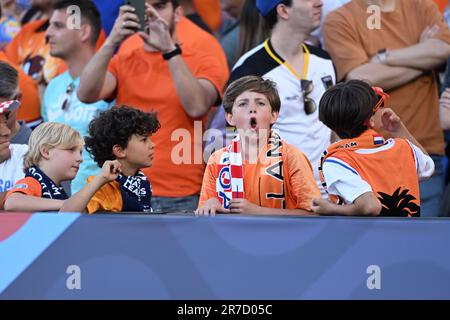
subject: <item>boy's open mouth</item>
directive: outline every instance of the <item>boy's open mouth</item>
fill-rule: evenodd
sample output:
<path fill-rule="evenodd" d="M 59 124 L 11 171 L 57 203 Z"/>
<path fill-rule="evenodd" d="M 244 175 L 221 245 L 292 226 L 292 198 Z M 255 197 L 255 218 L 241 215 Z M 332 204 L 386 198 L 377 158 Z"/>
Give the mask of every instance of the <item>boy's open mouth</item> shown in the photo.
<path fill-rule="evenodd" d="M 250 117 L 250 125 L 252 129 L 255 129 L 257 127 L 257 123 L 256 118 L 252 117 L 251 119 Z"/>

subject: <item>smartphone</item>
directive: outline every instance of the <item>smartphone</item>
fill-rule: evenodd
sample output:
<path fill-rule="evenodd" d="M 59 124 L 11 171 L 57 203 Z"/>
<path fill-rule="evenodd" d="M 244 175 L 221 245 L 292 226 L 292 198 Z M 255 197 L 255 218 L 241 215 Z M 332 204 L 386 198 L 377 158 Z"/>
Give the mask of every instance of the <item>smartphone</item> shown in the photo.
<path fill-rule="evenodd" d="M 145 18 L 145 1 L 147 0 L 124 0 L 124 4 L 127 5 L 134 7 L 136 11 L 135 12 L 139 19 L 139 23 L 141 27 L 141 30 L 144 30 Z"/>

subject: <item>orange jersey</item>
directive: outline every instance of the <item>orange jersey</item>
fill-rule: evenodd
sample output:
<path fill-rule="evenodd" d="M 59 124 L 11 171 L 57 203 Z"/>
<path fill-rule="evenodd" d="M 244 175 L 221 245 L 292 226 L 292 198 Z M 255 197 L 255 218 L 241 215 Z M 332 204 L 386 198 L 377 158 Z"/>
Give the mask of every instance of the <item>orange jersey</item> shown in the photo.
<path fill-rule="evenodd" d="M 283 141 L 282 142 L 283 149 L 280 163 L 280 157 L 274 158 L 275 163 L 267 158 L 268 163 L 263 165 L 259 160 L 255 163 L 243 162 L 243 172 L 244 198 L 253 203 L 260 206 L 280 209 L 284 207 L 275 199 L 284 196 L 286 209 L 301 209 L 311 211 L 312 198 L 320 198 L 320 193 L 314 178 L 310 163 L 304 154 L 295 147 Z M 208 162 L 203 180 L 199 204 L 201 206 L 208 200 L 217 196 L 216 185 L 220 159 L 226 148 L 223 148 L 212 154 Z M 284 183 L 280 183 L 283 179 Z"/>
<path fill-rule="evenodd" d="M 349 171 L 355 170 L 354 174 L 357 174 L 370 185 L 373 191 L 381 202 L 383 206 L 381 215 L 392 216 L 420 216 L 420 201 L 419 182 L 414 152 L 408 141 L 404 139 L 391 139 L 380 145 L 374 145 L 370 146 L 361 142 L 361 138 L 374 139 L 378 139 L 379 136 L 373 130 L 368 130 L 361 136 L 355 139 L 349 139 L 343 140 L 332 145 L 327 149 L 325 158 L 321 162 L 332 161 L 332 157 L 343 161 L 349 167 Z"/>
<path fill-rule="evenodd" d="M 87 206 L 87 210 L 90 215 L 96 212 L 122 212 L 123 203 L 119 185 L 117 181 L 113 181 L 106 184 L 96 192 L 89 202 Z M 88 183 L 92 181 L 94 177 L 92 176 L 88 178 Z"/>
<path fill-rule="evenodd" d="M 202 153 L 202 134 L 194 134 L 194 120 L 184 110 L 177 94 L 167 62 L 162 57 L 161 52 L 147 52 L 141 47 L 128 54 L 116 55 L 110 63 L 109 70 L 117 80 L 117 90 L 116 99 L 118 106 L 123 104 L 135 107 L 145 112 L 157 111 L 161 127 L 152 137 L 155 147 L 155 157 L 152 167 L 142 170 L 152 183 L 154 196 L 180 197 L 199 194 L 204 168 Z M 182 57 L 187 66 L 195 77 L 205 79 L 211 82 L 220 93 L 227 80 L 228 74 L 224 69 L 219 60 L 212 54 L 182 45 Z M 201 132 L 205 126 L 204 116 L 196 125 Z M 171 158 L 173 151 L 176 158 L 182 158 L 183 162 Z M 184 151 L 180 151 L 180 145 L 185 145 Z"/>
<path fill-rule="evenodd" d="M 23 70 L 17 65 L 11 62 L 6 55 L 2 52 L 0 52 L 0 60 L 5 62 L 11 65 L 18 71 L 19 75 L 19 89 L 22 94 L 21 105 L 18 111 L 17 116 L 17 120 L 23 120 L 27 123 L 31 123 L 39 120 L 41 116 L 40 115 L 40 100 L 39 96 L 37 83 L 33 79 L 23 72 Z"/>
<path fill-rule="evenodd" d="M 179 43 L 183 46 L 188 46 L 194 49 L 200 50 L 204 52 L 208 52 L 216 56 L 223 68 L 221 72 L 228 73 L 228 70 L 226 56 L 220 44 L 215 37 L 200 28 L 192 22 L 187 17 L 182 17 L 176 26 L 176 32 Z M 119 50 L 119 54 L 126 54 L 138 48 L 143 47 L 143 41 L 139 35 L 135 34 L 123 42 Z"/>

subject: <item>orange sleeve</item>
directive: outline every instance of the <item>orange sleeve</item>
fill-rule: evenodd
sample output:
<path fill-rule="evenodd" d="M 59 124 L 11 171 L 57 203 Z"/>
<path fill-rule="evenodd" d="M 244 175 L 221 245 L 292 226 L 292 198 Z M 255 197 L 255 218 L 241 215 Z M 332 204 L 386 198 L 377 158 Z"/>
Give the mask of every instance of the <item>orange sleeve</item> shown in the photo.
<path fill-rule="evenodd" d="M 5 200 L 12 194 L 15 193 L 21 193 L 30 196 L 41 197 L 42 193 L 42 188 L 39 182 L 35 179 L 31 177 L 26 177 L 16 182 L 16 183 L 12 189 L 8 191 Z"/>
<path fill-rule="evenodd" d="M 210 53 L 206 53 L 199 57 L 202 62 L 198 64 L 198 69 L 197 67 L 194 73 L 194 76 L 199 79 L 205 79 L 211 82 L 214 86 L 219 94 L 220 97 L 222 97 L 224 87 L 228 79 L 229 75 L 227 64 L 220 63 L 222 59 L 217 55 L 221 53 L 216 51 L 216 54 Z"/>
<path fill-rule="evenodd" d="M 122 211 L 122 205 L 123 207 L 122 198 L 117 181 L 113 181 L 113 182 L 106 184 L 96 192 L 87 205 L 87 210 L 90 215 L 97 212 L 118 212 Z M 90 182 L 94 177 L 89 177 L 87 182 Z"/>
<path fill-rule="evenodd" d="M 450 31 L 447 24 L 444 20 L 442 14 L 438 9 L 438 8 L 433 2 L 421 0 L 421 2 L 419 6 L 420 12 L 421 13 L 417 15 L 424 19 L 422 26 L 423 31 L 427 26 L 430 27 L 436 24 L 439 26 L 439 31 L 434 37 L 450 44 Z"/>
<path fill-rule="evenodd" d="M 217 164 L 222 153 L 223 152 L 217 151 L 211 155 L 208 161 L 203 178 L 201 190 L 199 203 L 199 207 L 203 205 L 206 201 L 212 198 L 217 197 L 216 186 Z"/>
<path fill-rule="evenodd" d="M 338 81 L 345 79 L 346 75 L 351 71 L 357 67 L 368 62 L 369 58 L 362 46 L 354 29 L 348 19 L 349 18 L 338 12 L 334 11 L 328 15 L 325 21 L 323 29 L 324 41 L 325 47 L 331 56 L 336 68 L 337 72 Z"/>
<path fill-rule="evenodd" d="M 111 73 L 115 76 L 116 79 L 118 79 L 119 67 L 120 62 L 119 59 L 120 59 L 122 55 L 116 54 L 110 61 L 107 71 Z"/>
<path fill-rule="evenodd" d="M 290 188 L 288 188 L 290 195 L 295 201 L 297 209 L 301 209 L 311 211 L 312 200 L 316 198 L 320 198 L 321 196 L 313 174 L 311 164 L 304 154 L 295 147 L 285 145 L 288 148 L 285 150 L 287 157 L 287 182 Z"/>

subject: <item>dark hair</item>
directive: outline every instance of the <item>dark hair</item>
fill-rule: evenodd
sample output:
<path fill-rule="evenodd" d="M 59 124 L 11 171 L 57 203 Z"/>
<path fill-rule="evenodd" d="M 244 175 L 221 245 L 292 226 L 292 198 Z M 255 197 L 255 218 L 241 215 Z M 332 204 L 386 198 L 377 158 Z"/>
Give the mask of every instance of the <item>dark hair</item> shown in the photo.
<path fill-rule="evenodd" d="M 59 10 L 66 9 L 72 5 L 80 7 L 81 17 L 85 19 L 92 29 L 91 44 L 95 45 L 97 41 L 101 31 L 102 26 L 100 14 L 95 4 L 90 0 L 55 0 L 53 6 L 53 10 Z"/>
<path fill-rule="evenodd" d="M 359 80 L 351 80 L 344 83 L 340 83 L 329 89 L 324 93 L 320 101 L 319 108 L 319 119 L 332 130 L 337 133 L 340 138 L 344 139 L 357 137 L 367 130 L 367 121 L 373 115 L 372 111 L 378 100 L 378 97 L 370 85 L 363 81 Z"/>
<path fill-rule="evenodd" d="M 171 0 L 172 4 L 174 8 L 174 9 L 179 6 L 180 6 L 180 1 L 178 0 Z"/>
<path fill-rule="evenodd" d="M 266 25 L 266 27 L 271 31 L 278 21 L 277 5 L 264 17 Z M 288 7 L 291 7 L 292 5 L 292 0 L 283 0 L 278 4 L 283 4 Z"/>
<path fill-rule="evenodd" d="M 259 44 L 269 36 L 271 32 L 267 28 L 263 18 L 260 14 L 256 7 L 256 0 L 246 0 L 243 6 L 239 19 L 239 34 L 238 57 L 242 56 L 242 55 Z"/>
<path fill-rule="evenodd" d="M 108 110 L 103 112 L 97 117 L 90 122 L 88 131 L 90 136 L 85 137 L 85 145 L 86 149 L 92 156 L 95 162 L 101 167 L 106 160 L 116 160 L 112 150 L 114 145 L 120 145 L 123 149 L 127 147 L 129 141 L 133 135 L 147 135 L 155 133 L 160 127 L 156 113 L 145 113 L 137 109 L 123 105 L 124 106 L 116 106 Z"/>
<path fill-rule="evenodd" d="M 258 76 L 250 75 L 252 76 L 245 76 L 234 81 L 228 86 L 225 92 L 223 102 L 223 106 L 226 113 L 232 113 L 233 105 L 237 97 L 243 93 L 243 92 L 248 91 L 259 93 L 265 95 L 269 101 L 271 108 L 272 112 L 279 112 L 281 104 L 278 92 L 276 88 L 276 84 L 270 80 L 265 80 Z"/>
<path fill-rule="evenodd" d="M 18 88 L 18 71 L 6 62 L 0 61 L 0 98 L 10 99 L 14 98 L 14 95 L 17 94 Z"/>

